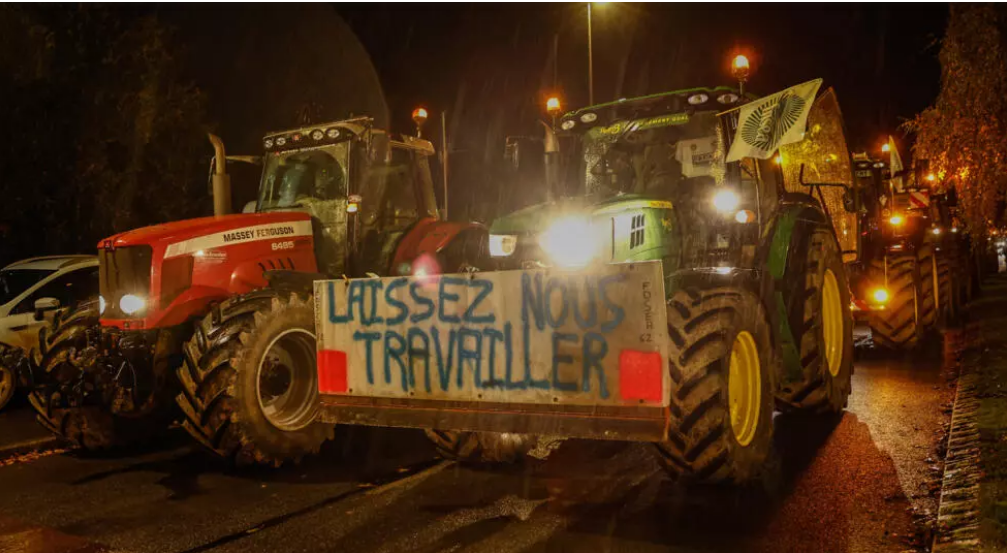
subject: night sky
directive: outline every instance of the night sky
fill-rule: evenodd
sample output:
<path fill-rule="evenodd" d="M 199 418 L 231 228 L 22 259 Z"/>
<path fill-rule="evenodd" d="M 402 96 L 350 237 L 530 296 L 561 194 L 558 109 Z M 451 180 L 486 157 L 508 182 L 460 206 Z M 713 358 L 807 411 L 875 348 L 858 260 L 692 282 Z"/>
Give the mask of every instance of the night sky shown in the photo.
<path fill-rule="evenodd" d="M 932 103 L 939 87 L 938 40 L 943 34 L 948 8 L 943 4 L 910 5 L 865 4 L 646 4 L 608 3 L 594 9 L 595 103 L 686 87 L 731 84 L 728 64 L 733 51 L 748 52 L 754 67 L 748 90 L 763 95 L 820 76 L 837 91 L 845 115 L 851 149 L 877 148 L 887 133 L 900 135 L 899 124 Z M 543 98 L 553 87 L 552 42 L 558 34 L 557 86 L 569 109 L 587 104 L 586 6 L 582 4 L 336 5 L 337 10 L 357 34 L 377 68 L 393 118 L 393 126 L 409 128 L 408 112 L 416 105 L 453 110 L 452 128 L 462 135 L 455 147 L 463 147 L 465 131 L 500 124 L 509 135 L 532 131 Z M 494 113 L 492 107 L 499 106 L 506 115 Z"/>

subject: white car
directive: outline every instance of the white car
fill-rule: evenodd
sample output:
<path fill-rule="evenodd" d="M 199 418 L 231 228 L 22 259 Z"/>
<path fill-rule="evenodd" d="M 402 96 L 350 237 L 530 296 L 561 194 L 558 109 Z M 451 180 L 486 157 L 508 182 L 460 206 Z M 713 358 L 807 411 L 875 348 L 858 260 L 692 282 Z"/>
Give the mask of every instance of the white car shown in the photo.
<path fill-rule="evenodd" d="M 0 270 L 0 410 L 13 398 L 17 380 L 13 363 L 20 352 L 27 353 L 38 347 L 39 331 L 61 307 L 66 307 L 97 297 L 99 289 L 99 272 L 97 256 L 91 255 L 34 257 L 13 263 Z"/>

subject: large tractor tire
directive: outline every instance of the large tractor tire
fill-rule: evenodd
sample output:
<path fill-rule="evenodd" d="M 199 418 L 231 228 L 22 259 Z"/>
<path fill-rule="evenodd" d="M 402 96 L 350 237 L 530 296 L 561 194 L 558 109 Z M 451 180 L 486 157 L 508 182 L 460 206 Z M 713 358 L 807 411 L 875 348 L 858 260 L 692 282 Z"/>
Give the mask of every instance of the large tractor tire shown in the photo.
<path fill-rule="evenodd" d="M 18 348 L 0 343 L 0 411 L 11 401 L 15 394 L 17 379 L 16 369 L 24 353 Z"/>
<path fill-rule="evenodd" d="M 937 287 L 938 283 L 935 277 L 935 253 L 931 245 L 923 245 L 916 251 L 916 264 L 918 268 L 920 297 L 919 304 L 919 328 L 924 331 L 934 326 L 938 320 L 939 312 Z"/>
<path fill-rule="evenodd" d="M 260 464 L 276 466 L 289 461 L 298 462 L 306 455 L 317 453 L 322 444 L 333 436 L 334 426 L 316 422 L 318 397 L 313 305 L 311 299 L 273 290 L 262 290 L 227 300 L 205 317 L 185 346 L 185 363 L 177 372 L 183 391 L 175 398 L 185 415 L 184 428 L 210 451 L 239 465 Z"/>
<path fill-rule="evenodd" d="M 177 362 L 178 339 L 170 332 L 161 332 L 157 337 L 150 366 L 142 367 L 132 366 L 125 372 L 121 360 L 115 363 L 118 373 L 131 372 L 133 386 L 138 388 L 136 372 L 149 370 L 146 389 L 142 395 L 121 386 L 113 377 L 110 367 L 100 367 L 103 360 L 91 340 L 100 332 L 97 303 L 91 302 L 74 309 L 54 321 L 52 326 L 40 333 L 40 356 L 36 373 L 37 378 L 29 394 L 29 401 L 36 412 L 38 422 L 56 435 L 85 450 L 98 451 L 144 443 L 162 434 L 170 424 L 174 414 L 171 396 L 170 370 Z"/>
<path fill-rule="evenodd" d="M 892 350 L 909 350 L 917 345 L 922 329 L 917 317 L 917 305 L 919 289 L 916 267 L 917 257 L 911 253 L 895 256 L 889 256 L 887 260 L 887 281 L 886 288 L 889 294 L 889 299 L 884 309 L 872 311 L 869 320 L 873 341 L 876 346 Z M 873 282 L 885 282 L 885 259 L 877 259 L 872 261 L 871 272 Z"/>
<path fill-rule="evenodd" d="M 850 304 L 849 284 L 841 253 L 831 233 L 825 229 L 818 229 L 811 235 L 806 255 L 803 296 L 803 321 L 799 330 L 800 358 L 802 366 L 802 380 L 782 386 L 778 396 L 778 406 L 785 411 L 801 411 L 818 413 L 839 412 L 845 407 L 850 393 L 853 367 L 853 319 Z"/>
<path fill-rule="evenodd" d="M 513 463 L 522 460 L 527 452 L 534 448 L 537 443 L 537 437 L 532 435 L 508 433 L 453 431 L 427 429 L 426 434 L 436 448 L 439 455 L 444 458 L 463 462 L 482 463 Z"/>
<path fill-rule="evenodd" d="M 757 296 L 745 290 L 731 287 L 719 287 L 704 290 L 686 289 L 677 291 L 668 302 L 668 331 L 671 344 L 670 362 L 671 392 L 667 438 L 656 444 L 662 464 L 674 476 L 705 482 L 744 482 L 759 476 L 771 450 L 777 359 L 765 310 Z"/>

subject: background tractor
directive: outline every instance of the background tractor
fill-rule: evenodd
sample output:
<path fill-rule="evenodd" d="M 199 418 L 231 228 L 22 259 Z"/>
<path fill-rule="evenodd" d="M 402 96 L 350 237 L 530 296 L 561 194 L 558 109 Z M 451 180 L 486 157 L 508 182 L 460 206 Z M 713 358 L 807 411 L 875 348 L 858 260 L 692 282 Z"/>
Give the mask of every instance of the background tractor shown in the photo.
<path fill-rule="evenodd" d="M 782 148 L 782 158 L 724 161 L 738 126 L 739 91 L 727 88 L 697 88 L 588 107 L 560 117 L 558 138 L 550 131 L 545 140 L 546 168 L 559 166 L 550 187 L 556 200 L 526 208 L 493 222 L 488 247 L 500 271 L 439 279 L 380 280 L 376 317 L 361 317 L 354 298 L 367 283 L 316 282 L 322 399 L 321 420 L 357 424 L 424 428 L 443 455 L 464 460 L 502 461 L 515 459 L 535 445 L 538 436 L 654 441 L 665 466 L 674 473 L 707 480 L 740 481 L 757 476 L 771 448 L 773 411 L 839 412 L 846 405 L 852 368 L 852 320 L 845 262 L 857 259 L 857 223 L 851 168 L 836 97 L 829 90 L 810 109 L 805 139 Z M 426 328 L 424 289 L 435 290 L 436 320 Z M 380 340 L 384 329 L 384 359 L 372 359 L 368 332 Z M 398 336 L 408 336 L 407 360 L 398 356 Z M 430 384 L 430 374 L 457 375 L 457 387 L 451 378 Z M 442 346 L 450 335 L 448 354 L 458 359 L 455 374 Z M 498 325 L 476 331 L 467 325 L 477 321 Z M 659 289 L 664 294 L 655 306 L 650 299 Z M 642 274 L 657 271 L 657 283 Z M 624 282 L 609 290 L 604 283 Z"/>
<path fill-rule="evenodd" d="M 49 333 L 31 398 L 43 426 L 87 448 L 102 448 L 150 437 L 176 417 L 175 402 L 182 409 L 184 429 L 212 451 L 235 460 L 276 464 L 312 452 L 331 434 L 332 426 L 314 422 L 317 388 L 314 368 L 300 361 L 313 347 L 312 334 L 289 333 L 278 339 L 262 361 L 251 365 L 242 359 L 239 346 L 257 337 L 264 314 L 283 315 L 311 302 L 309 295 L 294 293 L 313 279 L 346 276 L 391 275 L 440 272 L 442 268 L 460 269 L 475 259 L 486 240 L 485 231 L 476 225 L 449 223 L 439 218 L 428 161 L 434 150 L 430 142 L 405 135 L 396 140 L 363 117 L 268 134 L 263 140 L 262 177 L 254 213 L 225 215 L 230 195 L 223 144 L 217 139 L 214 179 L 215 216 L 136 229 L 110 237 L 99 244 L 100 305 L 67 317 Z"/>
<path fill-rule="evenodd" d="M 892 176 L 889 161 L 858 154 L 855 158 L 857 184 L 862 200 L 862 225 L 863 261 L 857 265 L 852 282 L 856 317 L 869 323 L 874 344 L 885 349 L 900 350 L 916 347 L 925 332 L 939 324 L 954 321 L 968 296 L 971 285 L 968 240 L 956 214 L 957 204 L 953 188 L 942 194 L 932 194 L 930 186 L 935 177 L 928 172 L 925 161 L 918 161 L 914 173 L 898 171 Z"/>

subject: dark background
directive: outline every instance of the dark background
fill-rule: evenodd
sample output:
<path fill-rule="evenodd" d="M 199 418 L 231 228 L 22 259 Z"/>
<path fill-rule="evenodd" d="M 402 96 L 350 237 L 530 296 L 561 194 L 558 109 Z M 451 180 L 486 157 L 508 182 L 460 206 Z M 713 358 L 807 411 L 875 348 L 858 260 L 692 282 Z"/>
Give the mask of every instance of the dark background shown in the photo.
<path fill-rule="evenodd" d="M 265 132 L 367 113 L 397 132 L 413 132 L 410 111 L 421 104 L 432 114 L 424 133 L 440 142 L 440 112 L 447 110 L 451 157 L 451 218 L 483 220 L 542 198 L 536 183 L 514 184 L 501 158 L 507 135 L 538 135 L 545 97 L 556 92 L 569 110 L 587 104 L 586 4 L 173 5 L 113 6 L 0 6 L 0 123 L 12 139 L 0 146 L 0 261 L 47 253 L 89 252 L 105 236 L 147 224 L 211 214 L 206 182 L 211 149 L 204 132 L 220 133 L 232 154 L 258 153 Z M 851 150 L 877 150 L 888 133 L 900 137 L 899 125 L 932 102 L 939 88 L 938 43 L 947 19 L 947 5 L 644 4 L 614 3 L 594 7 L 595 102 L 684 88 L 732 84 L 728 63 L 735 52 L 745 52 L 753 63 L 749 91 L 769 93 L 820 76 L 836 90 L 844 110 Z M 235 173 L 235 209 L 253 197 L 258 180 L 254 170 Z M 900 140 L 906 157 L 909 137 Z"/>

